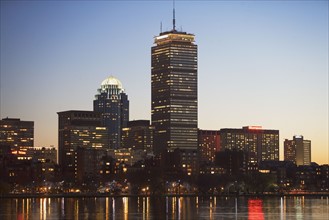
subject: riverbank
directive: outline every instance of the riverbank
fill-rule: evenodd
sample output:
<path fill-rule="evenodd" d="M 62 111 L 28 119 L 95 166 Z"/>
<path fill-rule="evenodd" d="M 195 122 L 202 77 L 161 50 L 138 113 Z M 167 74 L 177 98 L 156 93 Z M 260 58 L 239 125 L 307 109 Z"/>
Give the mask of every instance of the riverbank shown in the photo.
<path fill-rule="evenodd" d="M 300 192 L 298 193 L 274 193 L 242 194 L 236 195 L 238 194 L 164 194 L 160 195 L 140 194 L 122 194 L 100 193 L 71 193 L 49 194 L 43 193 L 35 194 L 4 194 L 0 195 L 0 199 L 3 198 L 80 198 L 103 197 L 213 197 L 211 196 L 220 197 L 271 197 L 294 196 L 329 196 L 329 192 Z"/>

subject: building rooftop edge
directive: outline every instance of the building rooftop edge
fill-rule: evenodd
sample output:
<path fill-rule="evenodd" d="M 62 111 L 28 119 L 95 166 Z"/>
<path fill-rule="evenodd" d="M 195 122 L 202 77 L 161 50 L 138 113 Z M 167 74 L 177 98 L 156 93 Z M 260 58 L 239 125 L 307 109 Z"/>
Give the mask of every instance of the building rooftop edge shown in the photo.
<path fill-rule="evenodd" d="M 13 118 L 5 117 L 7 118 L 2 118 L 2 120 L 15 121 L 20 121 L 20 118 Z"/>
<path fill-rule="evenodd" d="M 99 113 L 92 110 L 67 110 L 65 111 L 61 111 L 57 112 L 57 114 L 62 113 L 69 113 L 78 112 L 93 113 Z"/>
<path fill-rule="evenodd" d="M 170 31 L 160 32 L 159 36 L 165 35 L 168 34 L 178 34 L 193 35 L 194 37 L 194 34 L 181 31 L 173 30 Z"/>
<path fill-rule="evenodd" d="M 28 120 L 30 121 L 22 120 L 19 118 L 13 118 L 5 117 L 7 118 L 2 118 L 1 121 L 9 121 L 24 122 L 33 122 L 34 124 L 34 121 Z"/>
<path fill-rule="evenodd" d="M 239 130 L 244 131 L 248 130 L 249 131 L 280 131 L 277 129 L 264 129 L 266 128 L 258 129 L 249 129 L 244 127 L 242 128 L 221 128 L 220 131 L 223 130 Z"/>

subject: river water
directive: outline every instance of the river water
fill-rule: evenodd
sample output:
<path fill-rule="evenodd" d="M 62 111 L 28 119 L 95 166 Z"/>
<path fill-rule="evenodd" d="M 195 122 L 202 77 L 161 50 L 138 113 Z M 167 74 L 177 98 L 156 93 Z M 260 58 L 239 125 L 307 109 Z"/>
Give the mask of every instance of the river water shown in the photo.
<path fill-rule="evenodd" d="M 259 198 L 245 197 L 138 197 L 111 197 L 65 198 L 4 198 L 0 199 L 0 219 L 87 219 L 125 219 L 203 219 L 243 219 L 254 220 L 271 219 L 275 220 L 306 219 L 329 219 L 329 196 L 286 196 L 284 197 L 263 197 Z"/>

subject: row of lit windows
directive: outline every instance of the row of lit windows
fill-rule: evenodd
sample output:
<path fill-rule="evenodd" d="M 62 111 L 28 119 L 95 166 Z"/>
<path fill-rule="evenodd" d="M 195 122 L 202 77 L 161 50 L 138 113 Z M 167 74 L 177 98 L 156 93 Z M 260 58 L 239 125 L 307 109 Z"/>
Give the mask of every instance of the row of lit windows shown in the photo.
<path fill-rule="evenodd" d="M 176 45 L 173 44 L 169 46 L 170 50 L 170 51 L 174 52 L 189 51 L 192 53 L 198 53 L 196 52 L 197 47 L 194 45 L 190 46 L 192 45 L 178 45 L 180 46 Z"/>
<path fill-rule="evenodd" d="M 155 77 L 161 78 L 166 77 L 172 78 L 171 77 L 175 78 L 179 77 L 179 78 L 183 76 L 185 77 L 192 76 L 190 77 L 195 77 L 196 75 L 196 73 L 194 72 L 183 72 L 185 73 L 179 72 L 174 72 L 176 71 L 169 73 L 162 73 L 152 74 L 151 78 L 152 76 L 152 78 Z M 176 73 L 178 74 L 175 74 Z"/>
<path fill-rule="evenodd" d="M 172 57 L 181 57 L 182 59 L 197 58 L 197 51 L 192 49 L 185 49 L 180 48 L 179 50 L 173 50 L 172 48 L 168 51 L 163 52 L 165 53 L 155 54 L 151 54 L 153 55 L 152 58 L 165 57 L 171 56 Z"/>

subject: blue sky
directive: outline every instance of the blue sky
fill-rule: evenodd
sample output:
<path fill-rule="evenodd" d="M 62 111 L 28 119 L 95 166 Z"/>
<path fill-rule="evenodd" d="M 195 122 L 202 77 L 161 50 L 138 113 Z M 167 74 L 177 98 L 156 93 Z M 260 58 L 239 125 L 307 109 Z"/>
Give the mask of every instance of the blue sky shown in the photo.
<path fill-rule="evenodd" d="M 328 1 L 176 1 L 176 28 L 195 34 L 198 46 L 199 110 L 199 128 L 204 129 L 237 128 L 248 125 L 261 125 L 265 128 L 280 130 L 281 157 L 283 152 L 283 140 L 299 133 L 312 141 L 312 160 L 321 164 L 328 162 Z M 151 47 L 155 36 L 159 34 L 161 21 L 163 31 L 170 30 L 172 26 L 172 1 L 1 1 L 1 85 L 0 117 L 12 117 L 35 121 L 35 146 L 57 145 L 57 112 L 68 110 L 91 110 L 94 96 L 102 80 L 113 74 L 122 81 L 130 100 L 130 119 L 150 119 L 151 85 Z"/>

